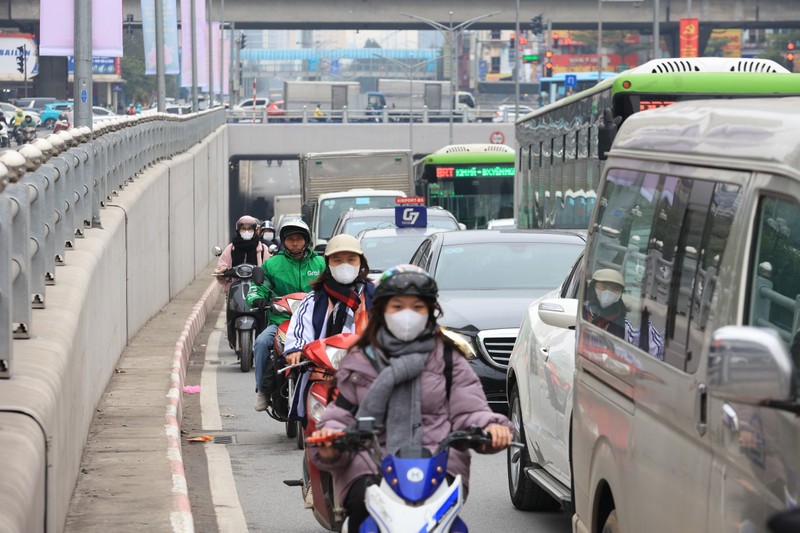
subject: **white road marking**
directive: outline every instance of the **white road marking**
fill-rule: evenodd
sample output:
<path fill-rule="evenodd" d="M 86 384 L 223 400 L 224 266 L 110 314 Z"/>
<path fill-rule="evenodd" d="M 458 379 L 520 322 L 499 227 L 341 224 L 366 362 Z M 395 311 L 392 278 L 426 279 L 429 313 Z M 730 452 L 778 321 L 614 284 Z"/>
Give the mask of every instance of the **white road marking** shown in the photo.
<path fill-rule="evenodd" d="M 239 501 L 229 455 L 226 445 L 208 443 L 204 445 L 207 460 L 210 491 L 220 533 L 246 533 L 248 529 L 246 520 Z M 218 402 L 217 377 L 218 364 L 211 364 L 211 361 L 218 360 L 218 352 L 225 330 L 225 312 L 219 314 L 215 330 L 209 335 L 204 366 L 201 378 L 201 408 L 202 426 L 204 431 L 222 431 L 222 425 Z"/>

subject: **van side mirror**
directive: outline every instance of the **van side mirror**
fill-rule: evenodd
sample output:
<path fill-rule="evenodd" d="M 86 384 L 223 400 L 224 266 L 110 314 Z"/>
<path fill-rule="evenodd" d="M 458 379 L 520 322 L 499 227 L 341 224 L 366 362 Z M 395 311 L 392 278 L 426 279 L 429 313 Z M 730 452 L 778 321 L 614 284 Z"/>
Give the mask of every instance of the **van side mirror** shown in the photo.
<path fill-rule="evenodd" d="M 259 266 L 257 266 L 252 269 L 252 278 L 254 282 L 258 285 L 263 285 L 265 280 L 265 274 L 263 268 Z"/>
<path fill-rule="evenodd" d="M 323 254 L 324 253 L 327 246 L 327 240 L 321 239 L 320 238 L 314 248 L 314 251 L 319 254 Z"/>
<path fill-rule="evenodd" d="M 712 335 L 708 361 L 709 393 L 717 398 L 728 399 L 755 405 L 773 402 L 790 402 L 796 398 L 793 368 L 790 356 L 783 342 L 774 330 L 748 326 L 726 326 L 718 329 Z"/>
<path fill-rule="evenodd" d="M 606 108 L 603 113 L 603 122 L 598 129 L 598 156 L 600 160 L 607 160 L 607 152 L 611 149 L 613 142 L 618 130 L 618 127 L 622 120 L 622 117 L 614 117 L 612 109 Z"/>

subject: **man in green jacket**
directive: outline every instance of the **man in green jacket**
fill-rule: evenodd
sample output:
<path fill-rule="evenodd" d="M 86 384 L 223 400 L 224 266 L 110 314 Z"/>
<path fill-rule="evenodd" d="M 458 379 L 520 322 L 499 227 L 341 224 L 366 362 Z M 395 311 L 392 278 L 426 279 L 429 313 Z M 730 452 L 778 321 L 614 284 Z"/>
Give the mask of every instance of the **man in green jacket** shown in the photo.
<path fill-rule="evenodd" d="M 308 227 L 303 221 L 294 221 L 286 224 L 280 229 L 280 237 L 284 250 L 267 259 L 262 266 L 265 276 L 265 285 L 252 284 L 246 298 L 248 304 L 252 307 L 265 308 L 273 295 L 278 297 L 297 292 L 307 292 L 311 291 L 310 284 L 325 270 L 325 260 L 311 249 L 311 235 Z M 265 411 L 269 404 L 269 398 L 275 385 L 275 372 L 267 372 L 270 353 L 278 327 L 281 323 L 290 318 L 290 314 L 271 314 L 267 328 L 256 339 L 254 345 L 256 388 L 255 411 Z"/>

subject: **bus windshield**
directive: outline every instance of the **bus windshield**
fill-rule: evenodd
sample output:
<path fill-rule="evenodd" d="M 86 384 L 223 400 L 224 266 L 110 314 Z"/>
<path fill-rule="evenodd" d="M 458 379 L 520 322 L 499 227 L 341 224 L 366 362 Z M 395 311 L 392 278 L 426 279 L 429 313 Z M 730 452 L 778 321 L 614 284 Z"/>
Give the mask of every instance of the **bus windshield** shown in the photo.
<path fill-rule="evenodd" d="M 418 181 L 422 189 L 428 206 L 440 206 L 448 210 L 469 229 L 485 229 L 490 220 L 513 217 L 513 187 L 515 170 L 514 153 L 511 148 L 500 145 L 464 145 L 478 147 L 491 146 L 504 151 L 476 152 L 464 152 L 440 154 L 432 154 L 424 159 Z"/>

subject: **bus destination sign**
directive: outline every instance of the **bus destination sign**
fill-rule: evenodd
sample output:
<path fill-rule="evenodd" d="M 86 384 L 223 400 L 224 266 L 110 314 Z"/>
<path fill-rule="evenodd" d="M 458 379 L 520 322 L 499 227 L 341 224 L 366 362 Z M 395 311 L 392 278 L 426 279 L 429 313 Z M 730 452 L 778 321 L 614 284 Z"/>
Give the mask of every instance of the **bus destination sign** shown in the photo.
<path fill-rule="evenodd" d="M 489 178 L 492 177 L 512 177 L 516 174 L 514 166 L 502 165 L 460 165 L 458 166 L 436 166 L 436 179 L 466 178 L 481 177 Z"/>

